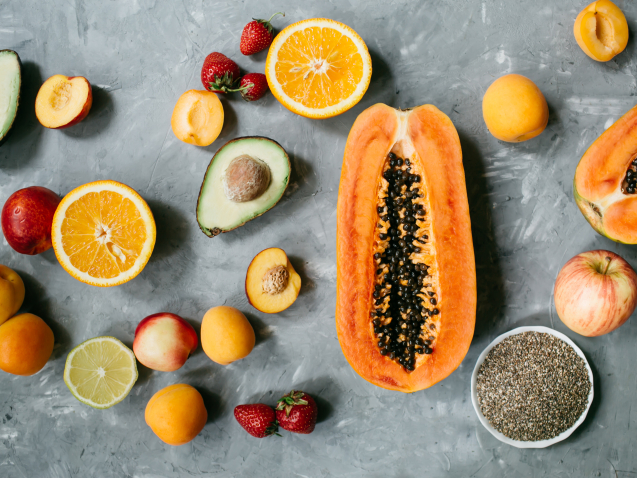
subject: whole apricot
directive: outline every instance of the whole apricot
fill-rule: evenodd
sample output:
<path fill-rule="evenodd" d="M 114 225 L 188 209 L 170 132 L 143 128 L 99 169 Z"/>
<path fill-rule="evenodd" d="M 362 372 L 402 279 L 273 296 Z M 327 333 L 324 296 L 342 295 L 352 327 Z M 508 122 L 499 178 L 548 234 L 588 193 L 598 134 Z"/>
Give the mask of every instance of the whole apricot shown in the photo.
<path fill-rule="evenodd" d="M 225 306 L 218 306 L 207 311 L 203 318 L 201 328 L 201 343 L 204 351 L 210 359 L 219 364 L 226 365 L 245 357 L 251 352 L 255 344 L 255 336 L 253 328 L 243 313 L 233 307 Z"/>
<path fill-rule="evenodd" d="M 20 276 L 10 268 L 0 264 L 0 325 L 17 313 L 23 302 L 25 295 L 25 289 L 24 284 Z"/>
<path fill-rule="evenodd" d="M 41 318 L 29 313 L 24 313 L 11 318 L 0 326 L 0 369 L 8 373 L 25 376 L 33 375 L 42 369 L 52 354 L 54 343 L 54 336 L 52 330 Z"/>
<path fill-rule="evenodd" d="M 521 75 L 515 74 L 509 74 L 498 79 L 489 86 L 483 98 L 483 118 L 491 134 L 498 139 L 507 142 L 522 142 L 538 136 L 545 128 L 548 122 L 548 106 L 542 93 L 533 81 Z"/>
<path fill-rule="evenodd" d="M 585 54 L 594 60 L 604 62 L 610 60 L 623 51 L 628 43 L 629 33 L 627 21 L 622 11 L 611 0 L 599 0 L 591 3 L 578 14 L 574 24 L 574 35 L 578 44 Z"/>
<path fill-rule="evenodd" d="M 190 442 L 202 431 L 207 421 L 208 415 L 201 394 L 192 386 L 185 384 L 176 384 L 164 388 L 153 395 L 147 405 L 145 412 L 145 420 L 152 430 L 161 440 L 170 445 L 177 446 Z"/>

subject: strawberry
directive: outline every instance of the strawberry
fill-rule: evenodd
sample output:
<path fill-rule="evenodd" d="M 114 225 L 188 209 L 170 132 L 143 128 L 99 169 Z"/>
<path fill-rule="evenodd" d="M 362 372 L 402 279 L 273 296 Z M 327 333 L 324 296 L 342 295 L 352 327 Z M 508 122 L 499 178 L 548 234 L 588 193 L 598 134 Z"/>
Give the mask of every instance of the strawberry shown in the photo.
<path fill-rule="evenodd" d="M 274 37 L 272 25 L 270 23 L 273 17 L 279 14 L 285 16 L 285 14 L 279 12 L 271 16 L 269 20 L 255 19 L 247 24 L 243 29 L 240 41 L 240 50 L 243 55 L 252 55 L 269 47 Z"/>
<path fill-rule="evenodd" d="M 233 61 L 221 53 L 213 52 L 205 58 L 201 73 L 201 80 L 204 87 L 209 91 L 217 93 L 225 93 L 231 88 L 233 88 L 240 77 L 240 71 L 238 65 Z"/>
<path fill-rule="evenodd" d="M 262 403 L 241 405 L 234 408 L 234 415 L 239 424 L 251 435 L 258 438 L 266 437 L 275 434 L 281 436 L 277 433 L 278 427 L 275 411 L 269 406 Z"/>
<path fill-rule="evenodd" d="M 291 432 L 303 434 L 309 434 L 314 430 L 317 419 L 318 409 L 314 399 L 309 395 L 301 391 L 296 391 L 292 390 L 289 394 L 284 396 L 277 402 L 276 413 L 276 417 L 281 427 L 286 430 Z"/>
<path fill-rule="evenodd" d="M 265 75 L 260 73 L 249 73 L 242 77 L 240 81 L 240 87 L 237 89 L 227 91 L 239 91 L 244 99 L 249 102 L 259 100 L 269 89 L 269 87 Z"/>

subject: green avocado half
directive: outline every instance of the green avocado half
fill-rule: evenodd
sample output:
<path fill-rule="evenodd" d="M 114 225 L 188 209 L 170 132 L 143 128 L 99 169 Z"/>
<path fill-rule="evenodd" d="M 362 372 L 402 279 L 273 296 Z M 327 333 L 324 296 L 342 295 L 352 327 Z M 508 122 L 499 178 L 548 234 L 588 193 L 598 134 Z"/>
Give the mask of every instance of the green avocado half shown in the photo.
<path fill-rule="evenodd" d="M 18 54 L 12 50 L 0 50 L 0 143 L 4 139 L 11 128 L 17 115 L 21 85 L 21 64 Z"/>
<path fill-rule="evenodd" d="M 289 183 L 291 168 L 288 154 L 276 141 L 263 137 L 251 136 L 253 137 L 241 137 L 230 141 L 219 149 L 210 162 L 202 183 L 197 204 L 197 220 L 202 231 L 209 237 L 213 237 L 221 233 L 230 231 L 263 214 L 276 205 L 283 195 Z M 232 187 L 241 188 L 243 184 L 248 191 L 251 187 L 254 197 L 241 191 L 236 195 Z M 258 169 L 260 186 L 255 186 L 255 179 L 250 173 Z M 246 177 L 241 177 L 242 172 Z"/>

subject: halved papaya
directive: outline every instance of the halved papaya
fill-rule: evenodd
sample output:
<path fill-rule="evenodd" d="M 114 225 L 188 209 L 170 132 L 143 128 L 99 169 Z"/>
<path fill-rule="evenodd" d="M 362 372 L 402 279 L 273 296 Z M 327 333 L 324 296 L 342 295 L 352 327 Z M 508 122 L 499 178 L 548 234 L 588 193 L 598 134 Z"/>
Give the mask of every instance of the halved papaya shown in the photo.
<path fill-rule="evenodd" d="M 618 242 L 637 245 L 637 106 L 635 106 L 609 128 L 590 146 L 582 157 L 576 169 L 574 180 L 574 194 L 577 205 L 587 220 L 598 233 Z"/>
<path fill-rule="evenodd" d="M 425 389 L 444 379 L 458 367 L 468 351 L 474 333 L 476 306 L 476 277 L 469 211 L 459 137 L 451 120 L 433 105 L 426 105 L 402 111 L 377 103 L 360 114 L 349 133 L 344 155 L 337 208 L 337 297 L 336 324 L 338 336 L 345 357 L 357 373 L 370 382 L 383 388 L 407 392 Z"/>

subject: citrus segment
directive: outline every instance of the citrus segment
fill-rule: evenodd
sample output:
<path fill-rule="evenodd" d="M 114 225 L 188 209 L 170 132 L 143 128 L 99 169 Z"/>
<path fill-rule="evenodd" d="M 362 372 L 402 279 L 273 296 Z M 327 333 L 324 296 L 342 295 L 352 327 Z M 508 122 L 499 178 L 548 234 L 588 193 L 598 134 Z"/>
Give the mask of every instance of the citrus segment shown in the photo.
<path fill-rule="evenodd" d="M 295 113 L 312 118 L 325 118 L 337 115 L 349 109 L 361 99 L 368 87 L 371 76 L 371 59 L 365 44 L 358 34 L 344 24 L 328 19 L 311 19 L 295 23 L 287 27 L 275 38 L 269 51 L 266 66 L 266 76 L 272 92 L 282 104 Z"/>
<path fill-rule="evenodd" d="M 66 361 L 64 373 L 64 380 L 73 395 L 80 401 L 95 408 L 103 409 L 108 408 L 121 401 L 127 396 L 138 377 L 135 357 L 132 351 L 116 338 L 112 337 L 97 337 L 86 341 L 74 348 L 69 354 Z"/>
<path fill-rule="evenodd" d="M 84 185 L 72 191 L 62 200 L 53 219 L 52 236 L 53 246 L 57 257 L 62 265 L 72 276 L 81 281 L 95 286 L 109 286 L 121 284 L 131 279 L 141 272 L 148 260 L 154 247 L 156 232 L 153 216 L 147 204 L 134 190 L 123 184 L 113 181 L 99 181 Z"/>

